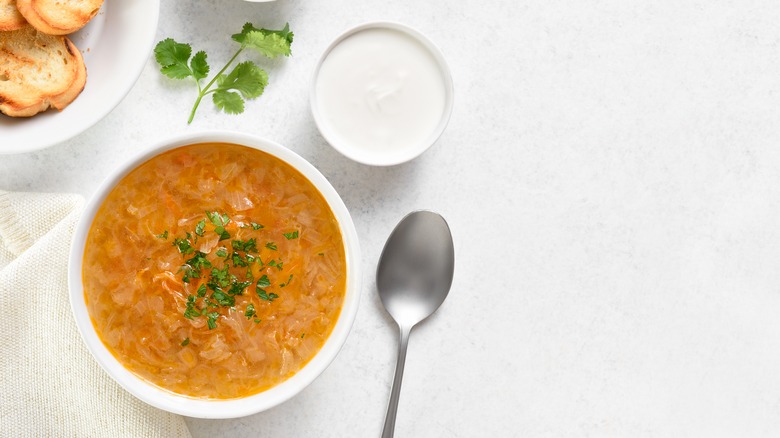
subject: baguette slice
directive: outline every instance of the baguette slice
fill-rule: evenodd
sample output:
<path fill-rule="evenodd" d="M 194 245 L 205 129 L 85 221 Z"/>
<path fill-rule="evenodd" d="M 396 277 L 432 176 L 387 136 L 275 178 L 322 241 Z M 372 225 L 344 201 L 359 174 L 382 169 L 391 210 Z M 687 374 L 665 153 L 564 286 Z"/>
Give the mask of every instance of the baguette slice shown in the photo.
<path fill-rule="evenodd" d="M 16 6 L 23 17 L 34 27 L 40 31 L 52 35 L 63 35 L 75 32 L 88 23 L 98 12 L 104 0 L 16 0 Z"/>
<path fill-rule="evenodd" d="M 80 52 L 67 37 L 46 35 L 28 25 L 21 29 L 7 32 L 0 32 L 0 112 L 12 117 L 30 117 L 51 107 L 61 110 L 73 101 L 83 90 L 86 80 L 86 69 Z"/>
<path fill-rule="evenodd" d="M 16 6 L 16 0 L 0 0 L 0 31 L 7 31 L 19 29 L 25 25 L 26 21 L 19 12 Z"/>

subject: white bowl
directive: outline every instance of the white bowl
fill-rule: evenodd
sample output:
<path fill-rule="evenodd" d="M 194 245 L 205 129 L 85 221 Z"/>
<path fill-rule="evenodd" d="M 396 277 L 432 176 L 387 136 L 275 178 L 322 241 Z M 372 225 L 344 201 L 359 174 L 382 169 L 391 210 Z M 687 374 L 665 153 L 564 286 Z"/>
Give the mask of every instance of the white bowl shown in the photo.
<path fill-rule="evenodd" d="M 71 305 L 78 328 L 86 345 L 101 367 L 118 383 L 129 392 L 144 402 L 161 409 L 186 416 L 204 418 L 235 418 L 263 411 L 282 403 L 300 392 L 325 370 L 335 358 L 343 345 L 353 324 L 357 312 L 360 292 L 360 254 L 357 234 L 348 210 L 335 190 L 319 171 L 296 153 L 276 143 L 245 134 L 223 131 L 188 134 L 163 141 L 117 169 L 103 182 L 87 205 L 75 231 L 69 259 L 68 279 Z M 163 152 L 183 146 L 202 142 L 217 142 L 237 144 L 254 148 L 270 154 L 286 162 L 303 174 L 323 195 L 338 221 L 344 242 L 347 272 L 346 291 L 343 307 L 333 330 L 320 351 L 300 370 L 292 377 L 276 386 L 255 395 L 233 400 L 216 400 L 198 399 L 176 394 L 162 389 L 140 378 L 125 368 L 109 351 L 98 336 L 88 313 L 82 283 L 82 266 L 87 236 L 96 213 L 107 196 L 120 180 L 141 164 Z"/>
<path fill-rule="evenodd" d="M 418 30 L 396 22 L 380 21 L 361 24 L 346 31 L 334 40 L 328 47 L 320 58 L 315 69 L 310 88 L 310 105 L 315 123 L 320 132 L 329 144 L 342 154 L 355 161 L 365 164 L 377 166 L 387 166 L 400 164 L 411 160 L 422 154 L 436 142 L 446 128 L 451 115 L 454 103 L 454 87 L 450 69 L 441 51 L 434 43 Z M 334 48 L 347 38 L 357 33 L 369 29 L 389 29 L 401 32 L 409 36 L 418 42 L 430 52 L 441 72 L 445 93 L 444 107 L 441 118 L 433 131 L 426 139 L 411 147 L 390 152 L 386 151 L 380 152 L 353 147 L 340 140 L 340 137 L 325 119 L 320 111 L 317 93 L 317 82 L 322 64 Z"/>

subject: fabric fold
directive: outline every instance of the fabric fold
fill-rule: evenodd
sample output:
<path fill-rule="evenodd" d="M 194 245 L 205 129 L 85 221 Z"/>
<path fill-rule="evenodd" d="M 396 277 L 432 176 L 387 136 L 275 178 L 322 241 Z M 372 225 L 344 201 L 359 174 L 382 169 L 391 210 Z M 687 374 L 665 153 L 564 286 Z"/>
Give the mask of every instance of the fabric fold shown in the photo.
<path fill-rule="evenodd" d="M 4 314 L 4 328 L 0 332 L 0 428 L 4 436 L 175 437 L 191 437 L 182 417 L 159 410 L 141 402 L 118 385 L 99 367 L 82 341 L 71 312 L 67 284 L 68 256 L 73 232 L 83 207 L 83 199 L 78 195 L 12 193 L 0 191 L 0 307 Z"/>

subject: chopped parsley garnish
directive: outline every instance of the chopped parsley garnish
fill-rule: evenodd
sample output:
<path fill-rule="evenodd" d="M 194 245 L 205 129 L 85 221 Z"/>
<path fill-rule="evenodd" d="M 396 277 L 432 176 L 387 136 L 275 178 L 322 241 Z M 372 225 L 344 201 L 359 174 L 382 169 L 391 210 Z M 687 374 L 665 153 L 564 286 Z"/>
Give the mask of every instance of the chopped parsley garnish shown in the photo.
<path fill-rule="evenodd" d="M 184 317 L 189 319 L 193 319 L 201 315 L 200 311 L 195 308 L 195 296 L 189 294 L 187 301 L 186 309 L 184 313 Z"/>
<path fill-rule="evenodd" d="M 156 237 L 161 239 L 166 240 L 168 239 L 169 234 L 168 230 L 165 230 L 164 232 L 158 235 L 156 235 Z"/>
<path fill-rule="evenodd" d="M 216 321 L 219 316 L 219 312 L 209 312 L 207 315 L 207 322 L 209 330 L 211 330 L 216 328 Z"/>
<path fill-rule="evenodd" d="M 223 288 L 228 286 L 230 284 L 229 273 L 227 264 L 223 269 L 212 268 L 211 275 L 211 280 L 208 285 L 210 287 L 213 289 L 212 285 L 218 286 Z"/>
<path fill-rule="evenodd" d="M 183 265 L 179 270 L 179 272 L 184 272 L 183 277 L 182 279 L 184 283 L 190 283 L 191 279 L 194 278 L 200 278 L 200 276 L 199 272 L 188 265 Z"/>
<path fill-rule="evenodd" d="M 221 214 L 217 212 L 210 212 L 206 212 L 207 217 L 211 223 L 215 225 L 215 229 L 214 232 L 220 236 L 220 241 L 229 239 L 231 237 L 228 231 L 224 228 L 230 221 L 229 217 L 224 213 Z"/>
<path fill-rule="evenodd" d="M 252 238 L 245 241 L 237 240 L 232 240 L 232 246 L 235 251 L 241 251 L 249 253 L 250 252 L 257 252 L 256 239 Z"/>
<path fill-rule="evenodd" d="M 226 231 L 223 227 L 219 226 L 221 227 L 216 227 L 214 231 L 220 236 L 220 241 L 230 239 L 231 236 L 228 231 Z"/>
<path fill-rule="evenodd" d="M 257 288 L 257 295 L 263 300 L 273 302 L 276 298 L 280 297 L 277 294 L 273 293 L 267 293 L 267 290 Z"/>
<path fill-rule="evenodd" d="M 176 246 L 181 254 L 186 255 L 193 253 L 195 249 L 191 245 L 190 241 L 187 239 L 175 238 L 173 244 L 175 246 Z"/>
<path fill-rule="evenodd" d="M 206 223 L 205 219 L 197 223 L 195 230 L 195 234 L 202 237 L 204 236 L 204 230 Z"/>
<path fill-rule="evenodd" d="M 180 343 L 181 346 L 187 346 L 190 342 L 189 336 Z"/>
<path fill-rule="evenodd" d="M 226 307 L 230 307 L 234 306 L 235 302 L 235 298 L 232 296 L 224 293 L 222 290 L 218 289 L 210 297 L 215 300 L 220 305 Z"/>
<path fill-rule="evenodd" d="M 226 225 L 231 221 L 226 213 L 210 212 L 207 211 L 206 214 L 207 218 L 216 226 L 224 226 Z"/>
<path fill-rule="evenodd" d="M 230 289 L 228 290 L 228 294 L 233 295 L 243 295 L 243 294 L 245 290 L 251 283 L 252 282 L 237 282 L 237 281 L 232 283 Z"/>
<path fill-rule="evenodd" d="M 239 267 L 246 267 L 249 265 L 248 264 L 246 259 L 241 257 L 240 254 L 234 252 L 231 257 L 234 266 Z"/>
<path fill-rule="evenodd" d="M 186 261 L 186 264 L 194 269 L 199 271 L 205 268 L 210 268 L 213 266 L 206 257 L 208 255 L 197 250 L 194 257 Z"/>
<path fill-rule="evenodd" d="M 305 336 L 305 333 L 302 333 L 301 338 L 302 340 Z"/>
<path fill-rule="evenodd" d="M 268 277 L 264 273 L 261 277 L 257 282 L 256 286 L 259 288 L 263 288 L 268 287 L 272 284 L 271 283 Z"/>
<path fill-rule="evenodd" d="M 214 232 L 220 236 L 220 240 L 230 239 L 230 235 L 225 228 L 231 221 L 227 214 L 218 212 L 206 212 L 206 218 L 199 221 L 192 232 L 185 232 L 185 238 L 175 238 L 173 244 L 184 257 L 184 264 L 179 268 L 184 283 L 191 284 L 193 279 L 200 279 L 193 283 L 198 286 L 194 294 L 187 295 L 184 317 L 191 320 L 205 316 L 209 330 L 217 328 L 217 321 L 224 312 L 223 308 L 236 308 L 236 296 L 244 295 L 249 287 L 254 284 L 256 294 L 261 300 L 271 302 L 279 298 L 278 294 L 266 291 L 276 279 L 264 273 L 256 282 L 251 264 L 255 263 L 261 268 L 266 266 L 258 255 L 258 244 L 256 238 L 230 240 L 230 246 L 220 246 L 213 254 L 201 252 L 194 246 L 206 232 L 206 226 L 209 222 L 214 225 Z M 257 324 L 261 322 L 256 313 L 255 303 L 247 302 L 244 315 Z M 267 265 L 282 270 L 283 262 L 279 259 L 271 259 Z M 298 238 L 298 230 L 290 233 L 282 233 L 288 239 Z M 236 276 L 240 267 L 246 269 L 243 281 Z M 265 247 L 272 250 L 277 250 L 277 245 L 273 242 L 267 242 Z M 290 275 L 286 282 L 278 284 L 285 288 L 292 280 L 294 275 Z M 255 230 L 262 229 L 263 226 L 252 222 L 250 226 Z M 168 230 L 156 237 L 168 238 Z M 184 290 L 191 290 L 188 285 Z M 243 224 L 243 228 L 250 227 Z"/>

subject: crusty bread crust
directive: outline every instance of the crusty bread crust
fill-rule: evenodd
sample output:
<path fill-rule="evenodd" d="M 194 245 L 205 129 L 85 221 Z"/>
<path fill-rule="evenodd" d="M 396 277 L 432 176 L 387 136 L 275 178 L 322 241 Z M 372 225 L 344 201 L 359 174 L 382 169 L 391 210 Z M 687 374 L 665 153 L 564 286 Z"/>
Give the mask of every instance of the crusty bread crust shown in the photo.
<path fill-rule="evenodd" d="M 60 110 L 69 105 L 84 89 L 87 74 L 81 53 L 67 37 L 46 35 L 28 25 L 19 30 L 0 33 L 0 112 L 12 117 L 30 117 L 51 107 Z"/>
<path fill-rule="evenodd" d="M 79 30 L 91 20 L 98 12 L 104 0 L 16 0 L 16 6 L 23 17 L 35 28 L 50 35 L 65 35 Z"/>
<path fill-rule="evenodd" d="M 19 12 L 16 6 L 16 0 L 0 0 L 0 31 L 9 31 L 19 29 L 25 25 L 26 21 L 22 15 Z"/>

